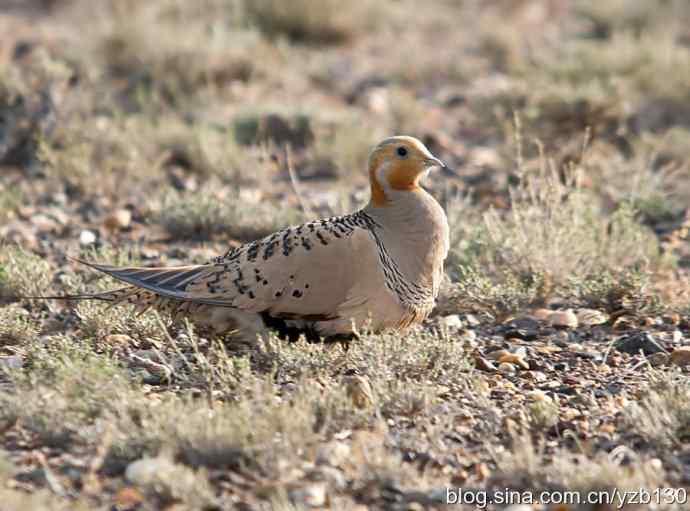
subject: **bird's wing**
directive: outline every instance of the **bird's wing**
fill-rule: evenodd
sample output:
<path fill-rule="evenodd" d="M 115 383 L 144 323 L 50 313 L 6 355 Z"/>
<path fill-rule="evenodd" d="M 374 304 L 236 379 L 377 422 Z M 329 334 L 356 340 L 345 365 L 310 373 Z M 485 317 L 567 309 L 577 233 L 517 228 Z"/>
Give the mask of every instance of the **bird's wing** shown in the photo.
<path fill-rule="evenodd" d="M 293 318 L 320 319 L 334 317 L 340 305 L 346 300 L 362 269 L 357 263 L 363 259 L 361 251 L 367 251 L 365 260 L 371 260 L 371 251 L 376 251 L 375 243 L 370 233 L 370 218 L 358 213 L 287 228 L 272 235 L 237 248 L 207 264 L 166 268 L 117 267 L 90 263 L 85 263 L 117 279 L 167 298 L 225 307 L 232 307 L 254 312 L 268 312 L 278 317 Z"/>

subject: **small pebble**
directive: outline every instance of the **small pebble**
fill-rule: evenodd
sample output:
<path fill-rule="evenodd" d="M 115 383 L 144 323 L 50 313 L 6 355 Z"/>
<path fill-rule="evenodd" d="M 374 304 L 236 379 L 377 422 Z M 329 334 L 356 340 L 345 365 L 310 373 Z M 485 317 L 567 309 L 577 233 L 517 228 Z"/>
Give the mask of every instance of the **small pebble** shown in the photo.
<path fill-rule="evenodd" d="M 500 349 L 491 352 L 487 354 L 487 357 L 492 359 L 494 360 L 498 360 L 502 357 L 506 355 L 510 355 L 509 351 L 504 349 Z"/>
<path fill-rule="evenodd" d="M 80 245 L 84 246 L 88 246 L 93 244 L 96 242 L 97 238 L 95 233 L 89 230 L 82 230 L 79 237 L 79 241 Z"/>
<path fill-rule="evenodd" d="M 542 309 L 537 309 L 532 312 L 532 317 L 537 320 L 540 321 L 548 321 L 549 318 L 553 312 L 552 310 L 548 309 L 540 308 Z"/>
<path fill-rule="evenodd" d="M 129 336 L 124 334 L 109 334 L 103 339 L 107 344 L 114 345 L 128 345 L 133 343 L 133 339 Z"/>
<path fill-rule="evenodd" d="M 504 363 L 500 363 L 498 367 L 498 371 L 503 374 L 510 375 L 515 374 L 516 370 L 515 366 L 511 363 L 503 362 Z"/>
<path fill-rule="evenodd" d="M 318 483 L 308 484 L 300 488 L 295 489 L 289 492 L 290 498 L 297 503 L 304 504 L 311 507 L 323 507 L 326 503 L 327 497 L 326 484 L 323 482 L 316 482 Z"/>
<path fill-rule="evenodd" d="M 474 359 L 476 368 L 483 371 L 490 372 L 494 372 L 497 370 L 495 365 L 484 357 L 476 356 Z"/>
<path fill-rule="evenodd" d="M 685 366 L 690 365 L 690 346 L 684 346 L 676 349 L 670 354 L 670 363 L 680 366 Z"/>
<path fill-rule="evenodd" d="M 499 370 L 502 365 L 506 363 L 515 366 L 517 366 L 523 369 L 529 369 L 529 365 L 524 358 L 516 354 L 512 353 L 509 353 L 504 355 L 497 359 L 499 363 Z"/>
<path fill-rule="evenodd" d="M 590 309 L 585 308 L 581 309 L 577 309 L 576 316 L 580 324 L 587 326 L 592 326 L 604 324 L 608 321 L 608 316 L 604 313 L 600 311 L 595 309 Z"/>
<path fill-rule="evenodd" d="M 114 230 L 123 229 L 127 229 L 131 225 L 132 217 L 132 212 L 127 209 L 118 209 L 106 217 L 104 223 L 107 228 Z"/>
<path fill-rule="evenodd" d="M 174 463 L 170 460 L 166 458 L 153 458 L 145 457 L 130 463 L 125 470 L 125 478 L 132 483 L 138 485 L 145 485 L 153 483 L 163 476 L 172 472 L 174 468 Z"/>
<path fill-rule="evenodd" d="M 579 323 L 578 319 L 572 309 L 568 309 L 563 311 L 557 311 L 550 314 L 548 318 L 548 322 L 553 326 L 559 328 L 569 328 L 573 329 L 578 327 Z"/>
<path fill-rule="evenodd" d="M 520 357 L 525 358 L 527 357 L 527 350 L 525 346 L 519 346 L 511 351 L 511 352 Z"/>
<path fill-rule="evenodd" d="M 475 327 L 480 325 L 480 321 L 475 316 L 471 314 L 467 314 L 466 316 L 465 314 L 465 319 L 466 323 L 470 326 L 475 326 Z"/>
<path fill-rule="evenodd" d="M 624 336 L 615 341 L 614 347 L 619 351 L 635 355 L 641 351 L 643 354 L 648 355 L 659 352 L 666 352 L 663 346 L 659 344 L 649 332 L 638 332 Z"/>
<path fill-rule="evenodd" d="M 535 390 L 527 393 L 528 397 L 537 402 L 545 402 L 543 401 L 551 402 L 552 400 L 547 394 L 540 390 Z"/>
<path fill-rule="evenodd" d="M 441 327 L 444 327 L 450 330 L 457 330 L 463 327 L 463 324 L 461 320 L 459 315 L 455 314 L 454 315 L 444 316 L 446 317 L 439 318 L 438 322 Z"/>

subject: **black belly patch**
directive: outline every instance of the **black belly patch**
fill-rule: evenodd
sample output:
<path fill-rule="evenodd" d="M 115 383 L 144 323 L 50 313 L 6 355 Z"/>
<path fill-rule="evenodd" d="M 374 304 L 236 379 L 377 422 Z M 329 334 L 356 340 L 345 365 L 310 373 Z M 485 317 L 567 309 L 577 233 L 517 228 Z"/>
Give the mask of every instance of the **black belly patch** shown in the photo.
<path fill-rule="evenodd" d="M 288 326 L 285 319 L 277 318 L 272 316 L 267 312 L 265 311 L 260 314 L 262 319 L 267 328 L 274 330 L 280 339 L 289 341 L 290 342 L 295 342 L 299 340 L 300 335 L 304 334 L 304 335 L 308 343 L 316 343 L 321 341 L 321 338 L 314 328 L 309 327 L 301 328 L 293 326 Z"/>

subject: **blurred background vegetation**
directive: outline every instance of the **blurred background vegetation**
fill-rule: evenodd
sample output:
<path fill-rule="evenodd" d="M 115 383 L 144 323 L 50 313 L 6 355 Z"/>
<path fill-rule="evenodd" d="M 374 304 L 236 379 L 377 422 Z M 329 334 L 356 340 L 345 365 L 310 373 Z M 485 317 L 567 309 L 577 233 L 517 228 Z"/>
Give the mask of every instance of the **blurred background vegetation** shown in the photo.
<path fill-rule="evenodd" d="M 48 248 L 40 233 L 26 228 L 26 220 L 40 213 L 43 227 L 62 240 L 75 240 L 83 228 L 95 230 L 97 246 L 151 237 L 151 225 L 176 240 L 248 239 L 304 217 L 289 180 L 284 149 L 288 144 L 308 209 L 322 215 L 344 212 L 367 201 L 365 162 L 371 146 L 384 136 L 403 133 L 417 136 L 459 171 L 460 180 L 435 175 L 426 184 L 445 205 L 452 220 L 453 250 L 449 274 L 454 281 L 478 272 L 492 283 L 523 282 L 527 289 L 513 289 L 516 301 L 508 309 L 564 293 L 583 293 L 570 285 L 595 274 L 646 270 L 673 280 L 690 262 L 685 245 L 690 191 L 690 5 L 682 0 L 508 0 L 504 1 L 442 0 L 423 6 L 411 1 L 264 0 L 140 1 L 25 0 L 8 3 L 0 15 L 3 43 L 0 58 L 0 168 L 2 236 L 45 254 Z M 124 207 L 132 214 L 125 233 L 101 228 L 111 215 Z M 666 286 L 669 299 L 683 301 L 681 286 Z M 52 206 L 70 219 L 52 217 Z"/>

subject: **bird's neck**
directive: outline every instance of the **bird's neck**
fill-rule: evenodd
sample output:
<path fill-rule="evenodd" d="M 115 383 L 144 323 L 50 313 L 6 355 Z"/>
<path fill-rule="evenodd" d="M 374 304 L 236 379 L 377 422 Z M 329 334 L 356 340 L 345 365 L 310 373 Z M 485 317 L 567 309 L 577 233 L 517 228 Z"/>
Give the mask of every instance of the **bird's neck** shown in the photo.
<path fill-rule="evenodd" d="M 417 186 L 408 190 L 389 190 L 385 192 L 385 201 L 381 201 L 373 196 L 366 209 L 369 214 L 376 218 L 381 218 L 388 222 L 396 223 L 395 228 L 405 231 L 414 231 L 419 229 L 423 224 L 436 221 L 439 214 L 445 219 L 445 214 L 436 200 L 422 188 Z"/>
<path fill-rule="evenodd" d="M 438 271 L 448 249 L 448 225 L 445 213 L 436 200 L 422 188 L 418 187 L 411 191 L 394 191 L 387 194 L 388 201 L 382 206 L 376 205 L 372 199 L 365 211 L 374 218 L 381 227 L 377 231 L 384 245 L 405 276 L 412 281 L 425 281 Z"/>

